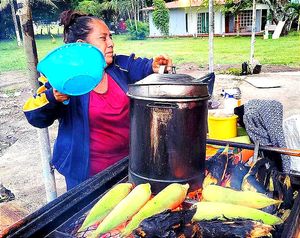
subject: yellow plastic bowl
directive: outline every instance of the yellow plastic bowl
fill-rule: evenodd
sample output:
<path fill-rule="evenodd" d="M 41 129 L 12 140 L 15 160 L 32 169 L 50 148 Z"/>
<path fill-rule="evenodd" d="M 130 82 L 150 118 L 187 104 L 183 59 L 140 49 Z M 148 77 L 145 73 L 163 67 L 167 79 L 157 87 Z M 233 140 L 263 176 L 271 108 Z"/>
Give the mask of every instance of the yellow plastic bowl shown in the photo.
<path fill-rule="evenodd" d="M 209 138 L 214 139 L 225 139 L 232 138 L 237 136 L 237 120 L 238 116 L 235 115 L 227 117 L 217 117 L 210 115 L 208 117 L 208 122 Z"/>

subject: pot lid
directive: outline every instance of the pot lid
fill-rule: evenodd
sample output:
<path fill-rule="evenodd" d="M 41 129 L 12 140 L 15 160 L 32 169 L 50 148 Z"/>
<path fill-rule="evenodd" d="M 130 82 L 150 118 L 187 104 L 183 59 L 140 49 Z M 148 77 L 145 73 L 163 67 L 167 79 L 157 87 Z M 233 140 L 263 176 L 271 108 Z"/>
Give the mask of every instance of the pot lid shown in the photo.
<path fill-rule="evenodd" d="M 203 78 L 197 79 L 189 75 L 183 74 L 154 74 L 150 75 L 134 84 L 129 84 L 128 96 L 131 97 L 163 98 L 205 98 L 205 99 L 209 97 L 208 89 L 208 85 L 202 82 Z"/>

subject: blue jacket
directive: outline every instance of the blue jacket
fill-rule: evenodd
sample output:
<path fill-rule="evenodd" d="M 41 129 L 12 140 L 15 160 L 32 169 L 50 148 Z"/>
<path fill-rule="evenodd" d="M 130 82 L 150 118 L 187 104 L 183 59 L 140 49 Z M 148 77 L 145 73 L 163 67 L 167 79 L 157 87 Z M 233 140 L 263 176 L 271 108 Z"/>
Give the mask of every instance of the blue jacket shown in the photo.
<path fill-rule="evenodd" d="M 68 184 L 68 179 L 78 181 L 70 187 L 74 186 L 88 178 L 90 161 L 89 156 L 90 145 L 89 141 L 90 137 L 88 110 L 89 106 L 89 93 L 81 96 L 71 97 L 68 106 L 56 101 L 54 97 L 52 88 L 46 78 L 40 76 L 39 80 L 44 84 L 37 90 L 37 93 L 26 102 L 23 108 L 24 112 L 29 123 L 34 126 L 40 128 L 44 128 L 50 126 L 57 118 L 59 122 L 58 134 L 55 143 L 53 153 L 52 163 L 57 170 L 66 177 Z M 113 64 L 109 65 L 105 70 L 118 84 L 124 92 L 128 92 L 128 84 L 136 82 L 153 73 L 152 66 L 152 60 L 147 59 L 137 58 L 133 54 L 129 56 L 122 56 L 124 55 L 115 56 Z"/>

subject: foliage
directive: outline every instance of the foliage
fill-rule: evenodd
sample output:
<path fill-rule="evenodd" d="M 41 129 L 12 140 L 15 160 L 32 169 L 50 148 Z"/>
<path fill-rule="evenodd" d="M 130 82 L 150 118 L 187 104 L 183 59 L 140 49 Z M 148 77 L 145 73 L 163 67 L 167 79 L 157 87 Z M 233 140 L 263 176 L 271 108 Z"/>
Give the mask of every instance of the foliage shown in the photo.
<path fill-rule="evenodd" d="M 299 31 L 300 25 L 300 3 L 290 3 L 286 5 L 285 8 L 286 11 L 290 11 L 291 13 L 291 19 L 292 17 L 291 24 L 296 18 L 298 22 L 298 24 L 297 30 Z"/>
<path fill-rule="evenodd" d="M 102 17 L 101 10 L 101 5 L 97 2 L 93 0 L 84 0 L 80 2 L 79 2 L 78 6 L 75 9 L 77 10 L 85 13 L 94 15 L 101 18 Z"/>
<path fill-rule="evenodd" d="M 51 1 L 54 2 L 55 6 L 51 4 L 49 5 L 43 1 L 33 1 L 31 5 L 33 21 L 39 24 L 42 23 L 46 23 L 55 22 L 59 20 L 59 16 L 61 12 L 70 8 L 70 4 L 65 1 Z"/>
<path fill-rule="evenodd" d="M 240 11 L 244 9 L 252 6 L 252 0 L 243 0 L 239 1 L 231 0 L 226 0 L 225 3 L 222 8 L 222 12 L 225 13 L 230 13 L 234 15 L 237 15 L 239 12 Z"/>
<path fill-rule="evenodd" d="M 163 35 L 167 36 L 169 33 L 169 11 L 166 7 L 164 0 L 154 0 L 153 5 L 154 5 L 153 18 L 154 25 L 160 30 Z"/>
<path fill-rule="evenodd" d="M 0 29 L 1 27 L 0 34 L 0 40 L 3 39 L 12 39 L 15 35 L 13 22 L 10 8 L 6 8 L 2 10 L 1 9 L 0 18 Z"/>
<path fill-rule="evenodd" d="M 126 23 L 128 31 L 130 35 L 130 39 L 135 40 L 145 40 L 149 33 L 149 26 L 148 24 L 143 22 L 137 21 L 137 31 L 134 24 L 130 24 L 129 20 L 128 19 Z"/>
<path fill-rule="evenodd" d="M 39 25 L 41 23 L 47 23 L 57 21 L 59 17 L 60 12 L 66 9 L 70 8 L 70 4 L 66 1 L 55 0 L 49 1 L 51 0 L 40 0 L 36 1 L 30 0 L 30 5 L 31 3 L 33 21 Z M 10 39 L 15 38 L 15 30 L 11 10 L 9 4 L 14 2 L 16 7 L 16 0 L 12 1 L 13 0 L 0 0 L 0 39 Z"/>
<path fill-rule="evenodd" d="M 199 11 L 201 7 L 203 7 L 208 8 L 209 6 L 209 0 L 203 0 L 199 9 Z M 213 4 L 214 6 L 218 5 L 222 5 L 222 2 L 218 0 L 213 0 Z"/>

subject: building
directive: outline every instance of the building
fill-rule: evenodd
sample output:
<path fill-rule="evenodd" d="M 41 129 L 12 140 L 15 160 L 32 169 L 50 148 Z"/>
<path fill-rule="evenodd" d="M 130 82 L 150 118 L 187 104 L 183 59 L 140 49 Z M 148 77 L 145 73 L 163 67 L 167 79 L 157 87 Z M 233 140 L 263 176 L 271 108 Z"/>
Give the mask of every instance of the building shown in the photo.
<path fill-rule="evenodd" d="M 208 34 L 209 25 L 208 18 L 208 7 L 203 6 L 202 0 L 180 0 L 166 3 L 166 7 L 170 10 L 169 29 L 169 36 L 178 36 L 203 35 Z M 236 16 L 229 14 L 224 14 L 222 11 L 222 5 L 226 2 L 223 0 L 219 0 L 214 7 L 214 15 L 215 19 L 214 26 L 214 34 L 219 35 L 235 35 L 238 31 L 241 35 L 251 33 L 252 19 L 252 10 L 251 8 L 243 10 Z M 256 32 L 262 32 L 267 22 L 268 6 L 264 4 L 257 4 L 256 17 Z M 141 9 L 149 12 L 149 17 L 150 37 L 157 37 L 162 35 L 158 29 L 154 26 L 152 14 L 153 12 L 153 7 Z"/>

